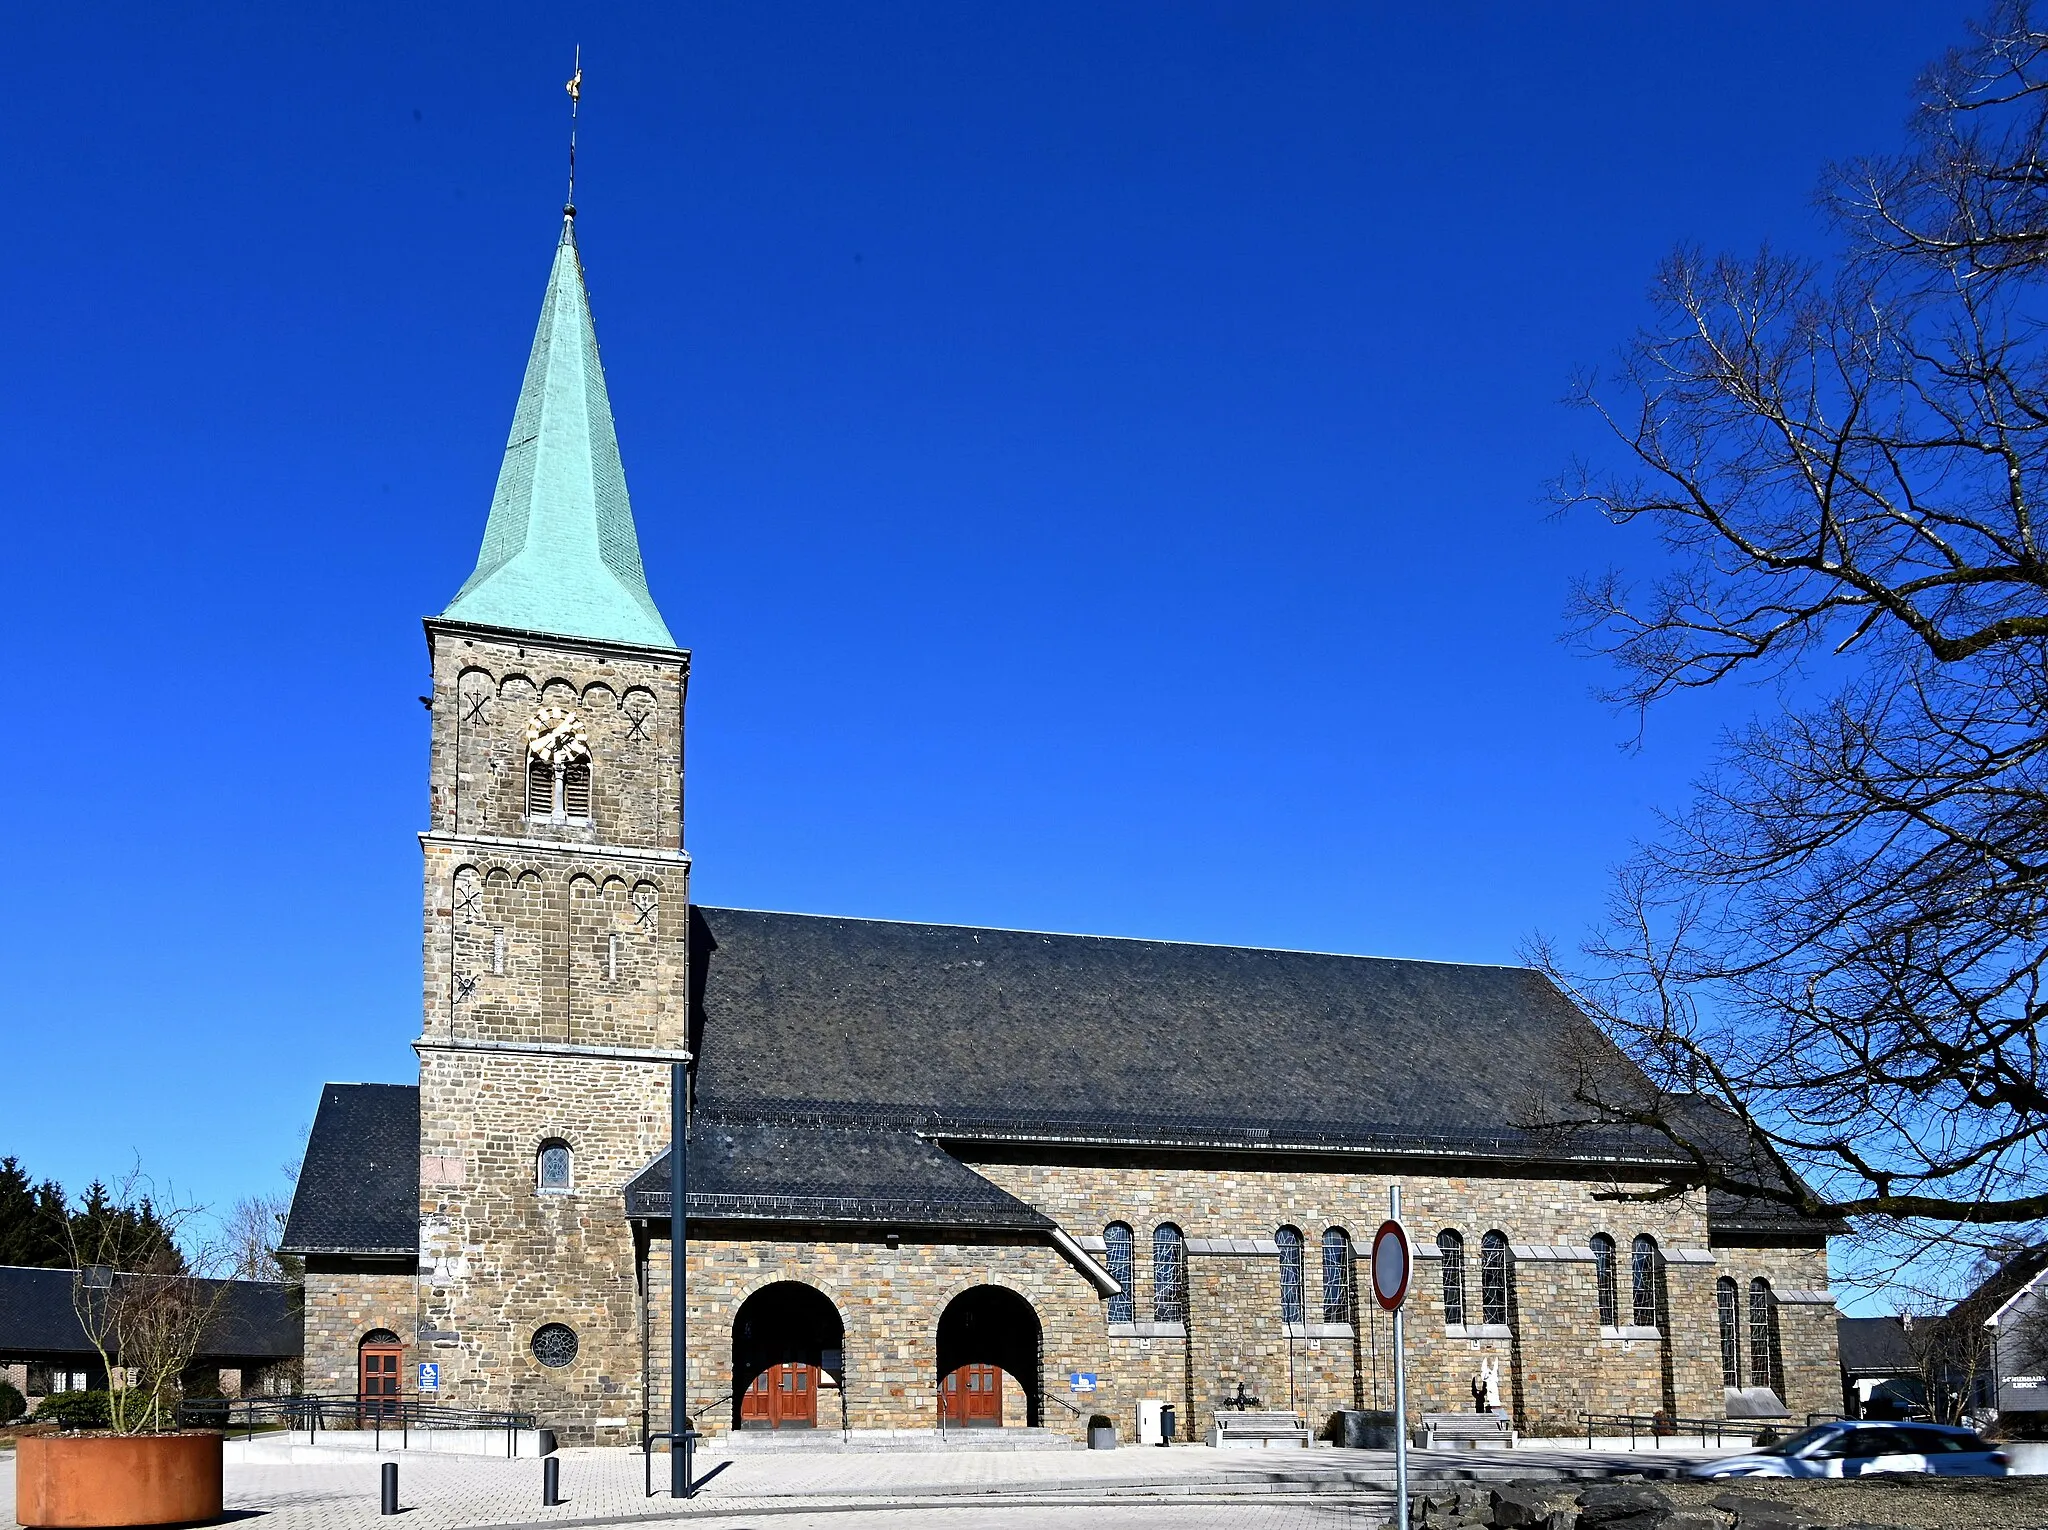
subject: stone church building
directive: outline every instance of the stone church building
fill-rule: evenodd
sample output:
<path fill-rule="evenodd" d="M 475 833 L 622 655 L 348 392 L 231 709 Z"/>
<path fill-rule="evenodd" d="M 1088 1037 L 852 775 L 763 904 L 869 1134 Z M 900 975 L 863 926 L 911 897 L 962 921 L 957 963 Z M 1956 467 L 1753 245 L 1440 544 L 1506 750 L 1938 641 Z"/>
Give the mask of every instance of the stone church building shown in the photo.
<path fill-rule="evenodd" d="M 1700 1192 L 1656 1203 L 1611 1198 L 1682 1172 L 1657 1139 L 1620 1132 L 1562 1138 L 1515 1127 L 1518 1103 L 1569 1099 L 1574 1062 L 1606 1046 L 1565 996 L 1532 970 L 700 907 L 691 901 L 684 812 L 685 709 L 691 662 L 648 592 L 570 214 L 563 226 L 475 569 L 425 630 L 432 671 L 418 1084 L 330 1083 L 322 1093 L 284 1243 L 306 1261 L 305 1389 L 535 1411 L 566 1440 L 627 1444 L 667 1415 L 670 1065 L 686 1060 L 693 1080 L 688 1237 L 690 1404 L 701 1429 L 1039 1427 L 1077 1438 L 1098 1411 L 1130 1438 L 1140 1400 L 1170 1402 L 1188 1439 L 1239 1393 L 1321 1424 L 1334 1408 L 1390 1404 L 1389 1329 L 1355 1272 L 1396 1182 L 1420 1262 L 1409 1309 L 1411 1411 L 1471 1409 L 1474 1377 L 1488 1361 L 1522 1433 L 1570 1435 L 1585 1411 L 1702 1417 L 1780 1406 L 1795 1418 L 1840 1404 L 1826 1227 Z"/>

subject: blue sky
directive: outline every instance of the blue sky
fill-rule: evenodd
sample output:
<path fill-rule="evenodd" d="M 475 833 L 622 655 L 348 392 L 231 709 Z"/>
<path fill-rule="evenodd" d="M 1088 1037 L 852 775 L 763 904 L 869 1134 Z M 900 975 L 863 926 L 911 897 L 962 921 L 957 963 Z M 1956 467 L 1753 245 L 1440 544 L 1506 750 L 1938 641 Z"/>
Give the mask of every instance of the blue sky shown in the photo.
<path fill-rule="evenodd" d="M 1811 192 L 1824 161 L 1896 143 L 1917 69 L 1961 36 L 1962 5 L 944 4 L 880 6 L 43 7 L 15 18 L 7 339 L 0 395 L 16 793 L 0 919 L 9 976 L 0 1150 L 74 1187 L 134 1163 L 208 1203 L 283 1184 L 324 1081 L 413 1077 L 428 676 L 419 618 L 442 607 L 472 567 L 558 224 L 570 50 L 585 50 L 579 230 L 651 586 L 673 631 L 694 653 L 689 842 L 704 903 L 1499 962 L 1536 930 L 1571 936 L 1597 913 L 1608 867 L 1683 794 L 1721 728 L 1768 693 L 1698 699 L 1655 716 L 1644 748 L 1591 693 L 1602 671 L 1558 642 L 1569 577 L 1610 563 L 1655 570 L 1642 536 L 1547 517 L 1543 481 L 1601 440 L 1558 400 L 1575 368 L 1604 361 L 1640 320 L 1654 262 L 1675 243 L 1819 249 Z"/>

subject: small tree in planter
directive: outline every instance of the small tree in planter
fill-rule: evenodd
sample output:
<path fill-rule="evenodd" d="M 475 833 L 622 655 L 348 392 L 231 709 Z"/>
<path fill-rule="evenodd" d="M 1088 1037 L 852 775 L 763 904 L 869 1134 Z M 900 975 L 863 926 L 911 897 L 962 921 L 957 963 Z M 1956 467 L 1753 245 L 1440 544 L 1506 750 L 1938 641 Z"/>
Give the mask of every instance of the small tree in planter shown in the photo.
<path fill-rule="evenodd" d="M 200 1207 L 158 1207 L 138 1169 L 110 1190 L 97 1183 L 88 1190 L 84 1205 L 67 1219 L 67 1241 L 71 1256 L 73 1309 L 108 1378 L 110 1426 L 114 1434 L 131 1435 L 175 1428 L 181 1380 L 226 1295 L 226 1284 L 204 1278 L 202 1270 L 216 1260 L 214 1250 L 195 1250 L 190 1256 L 178 1246 L 178 1235 L 198 1215 Z"/>
<path fill-rule="evenodd" d="M 181 1251 L 176 1235 L 197 1213 L 197 1208 L 158 1209 L 137 1171 L 112 1190 L 96 1183 L 65 1224 L 74 1311 L 108 1378 L 106 1432 L 45 1435 L 20 1439 L 17 1462 L 17 1519 L 26 1527 L 81 1525 L 162 1525 L 214 1521 L 222 1511 L 222 1451 L 219 1433 L 176 1430 L 179 1383 L 229 1288 L 200 1274 L 210 1255 Z"/>

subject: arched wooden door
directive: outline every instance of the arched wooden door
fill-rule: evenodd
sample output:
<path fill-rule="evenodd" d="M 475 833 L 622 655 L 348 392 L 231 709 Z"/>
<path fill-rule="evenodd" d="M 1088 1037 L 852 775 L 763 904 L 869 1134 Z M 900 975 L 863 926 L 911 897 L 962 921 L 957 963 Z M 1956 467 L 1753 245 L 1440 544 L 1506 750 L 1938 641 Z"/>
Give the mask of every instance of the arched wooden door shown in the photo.
<path fill-rule="evenodd" d="M 363 1419 L 399 1417 L 402 1405 L 400 1390 L 402 1348 L 395 1334 L 380 1330 L 366 1337 L 359 1348 L 358 1407 Z"/>
<path fill-rule="evenodd" d="M 819 1367 L 801 1363 L 777 1363 L 761 1372 L 748 1387 L 742 1399 L 741 1428 L 760 1428 L 816 1427 Z"/>
<path fill-rule="evenodd" d="M 944 1427 L 1000 1427 L 1003 1423 L 1002 1392 L 1002 1371 L 993 1364 L 968 1364 L 957 1368 L 943 1379 L 940 1391 L 941 1422 Z"/>

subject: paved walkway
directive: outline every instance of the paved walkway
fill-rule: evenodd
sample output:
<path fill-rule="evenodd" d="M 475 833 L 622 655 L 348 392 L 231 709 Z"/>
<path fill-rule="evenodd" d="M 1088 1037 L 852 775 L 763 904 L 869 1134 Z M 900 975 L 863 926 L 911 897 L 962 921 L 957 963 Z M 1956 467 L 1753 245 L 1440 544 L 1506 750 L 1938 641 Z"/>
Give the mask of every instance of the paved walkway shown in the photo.
<path fill-rule="evenodd" d="M 1146 1530 L 1171 1523 L 1197 1530 L 1368 1530 L 1389 1518 L 1392 1453 L 1340 1451 L 1227 1451 L 1181 1447 L 1090 1452 L 961 1451 L 884 1453 L 760 1452 L 700 1455 L 701 1493 L 686 1504 L 644 1494 L 642 1457 L 618 1448 L 573 1448 L 560 1452 L 563 1505 L 542 1508 L 540 1461 L 396 1454 L 337 1464 L 229 1465 L 226 1500 L 232 1518 L 263 1520 L 249 1530 L 372 1530 L 379 1520 L 379 1461 L 399 1460 L 402 1515 L 393 1530 L 487 1530 L 687 1520 L 725 1529 L 744 1524 L 862 1530 L 885 1514 L 897 1530 L 909 1523 L 941 1530 L 983 1523 L 998 1509 L 1000 1530 L 1031 1530 L 1084 1518 L 1109 1530 Z M 1668 1471 L 1701 1453 L 1617 1454 L 1564 1450 L 1413 1454 L 1418 1475 L 1480 1477 Z M 0 1455 L 1 1530 L 14 1530 L 14 1463 L 11 1453 Z M 657 1455 L 653 1471 L 659 1488 L 669 1462 Z"/>

